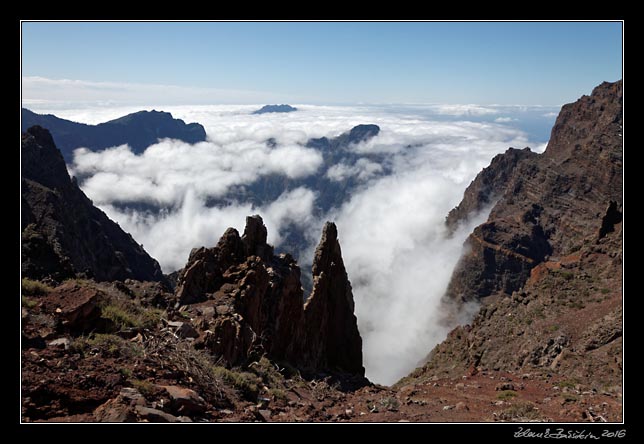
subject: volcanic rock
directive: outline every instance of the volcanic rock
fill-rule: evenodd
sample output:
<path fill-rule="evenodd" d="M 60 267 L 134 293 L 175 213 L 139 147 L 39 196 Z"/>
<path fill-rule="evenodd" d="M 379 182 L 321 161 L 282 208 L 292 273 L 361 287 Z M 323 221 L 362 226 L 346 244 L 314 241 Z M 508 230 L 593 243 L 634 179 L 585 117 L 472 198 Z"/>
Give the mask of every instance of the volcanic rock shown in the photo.
<path fill-rule="evenodd" d="M 215 248 L 200 248 L 193 251 L 178 280 L 177 295 L 182 304 L 200 301 L 200 307 L 213 306 L 215 310 L 201 309 L 205 334 L 197 341 L 230 366 L 246 364 L 265 355 L 276 361 L 285 361 L 304 369 L 338 371 L 362 376 L 364 372 L 362 365 L 361 339 L 357 327 L 350 284 L 343 264 L 335 224 L 326 223 L 315 257 L 313 271 L 315 284 L 313 292 L 304 306 L 299 265 L 287 254 L 275 256 L 272 247 L 266 243 L 267 233 L 261 217 L 257 215 L 247 217 L 244 235 L 240 238 L 236 230 L 228 228 Z"/>

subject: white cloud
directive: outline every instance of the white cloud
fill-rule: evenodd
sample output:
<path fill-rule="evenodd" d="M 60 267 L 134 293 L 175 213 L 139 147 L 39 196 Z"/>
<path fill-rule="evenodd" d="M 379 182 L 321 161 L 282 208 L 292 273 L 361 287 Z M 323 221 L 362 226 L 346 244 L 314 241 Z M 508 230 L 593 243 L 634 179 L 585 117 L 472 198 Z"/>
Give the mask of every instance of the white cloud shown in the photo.
<path fill-rule="evenodd" d="M 497 123 L 507 123 L 515 121 L 519 120 L 518 119 L 510 117 L 499 117 L 493 120 Z"/>
<path fill-rule="evenodd" d="M 544 117 L 549 118 L 557 117 L 559 113 L 557 112 L 548 112 L 541 115 Z"/>
<path fill-rule="evenodd" d="M 383 167 L 378 163 L 371 161 L 366 158 L 360 158 L 352 165 L 348 165 L 344 163 L 337 164 L 330 167 L 325 175 L 332 181 L 342 181 L 350 177 L 355 176 L 359 181 L 363 181 L 367 180 L 383 171 Z"/>
<path fill-rule="evenodd" d="M 250 140 L 238 140 L 222 146 L 208 141 L 192 145 L 176 140 L 166 139 L 146 149 L 144 153 L 136 155 L 125 145 L 94 153 L 84 148 L 75 150 L 72 174 L 89 177 L 83 181 L 83 188 L 98 204 L 143 202 L 164 206 L 181 204 L 187 190 L 193 190 L 198 198 L 223 196 L 231 186 L 252 183 L 262 175 L 282 174 L 290 178 L 300 178 L 314 173 L 322 163 L 322 156 L 315 150 L 293 145 L 282 146 L 271 149 L 266 144 Z"/>
<path fill-rule="evenodd" d="M 356 312 L 363 341 L 363 350 L 367 377 L 380 383 L 391 384 L 407 374 L 420 363 L 434 345 L 443 340 L 450 328 L 439 323 L 443 312 L 440 300 L 447 286 L 453 269 L 460 255 L 464 240 L 473 227 L 484 220 L 489 210 L 484 211 L 448 240 L 445 235 L 444 216 L 458 203 L 467 184 L 483 166 L 487 165 L 493 153 L 504 150 L 494 141 L 480 139 L 473 143 L 468 136 L 438 144 L 422 146 L 402 152 L 394 163 L 394 171 L 392 175 L 372 181 L 369 187 L 357 194 L 333 215 L 337 222 L 344 260 L 351 280 L 356 301 Z"/>
<path fill-rule="evenodd" d="M 178 106 L 164 108 L 178 118 L 203 123 L 209 139 L 193 146 L 166 139 L 135 156 L 125 145 L 96 153 L 78 149 L 71 170 L 86 179 L 80 182 L 84 191 L 156 258 L 167 273 L 183 266 L 193 246 L 213 246 L 229 225 L 243 230 L 246 215 L 261 213 L 269 230 L 269 242 L 280 244 L 288 223 L 302 227 L 313 242 L 300 263 L 309 263 L 324 220 L 336 220 L 345 263 L 354 289 L 357 316 L 364 345 L 364 358 L 368 377 L 378 383 L 391 383 L 411 371 L 436 343 L 444 338 L 446 328 L 438 326 L 439 303 L 468 230 L 464 228 L 451 240 L 444 239 L 444 216 L 460 201 L 464 189 L 493 156 L 511 146 L 520 147 L 531 145 L 521 130 L 497 123 L 435 119 L 436 111 L 432 106 L 392 113 L 387 107 L 333 107 L 295 104 L 300 110 L 286 114 L 250 115 L 256 105 Z M 231 187 L 247 185 L 263 175 L 275 173 L 290 177 L 303 177 L 320 171 L 321 154 L 301 146 L 311 137 L 334 137 L 360 123 L 373 123 L 382 127 L 379 136 L 349 148 L 360 158 L 353 164 L 339 163 L 325 173 L 334 181 L 354 176 L 364 184 L 340 207 L 317 219 L 313 215 L 317 190 L 297 188 L 258 208 L 234 201 L 227 206 L 213 208 L 205 205 L 209 198 L 224 197 Z M 168 207 L 158 215 L 121 209 L 122 203 L 145 202 Z M 89 109 L 76 108 L 57 113 L 81 121 L 99 121 Z M 471 107 L 442 109 L 460 115 L 494 113 Z M 124 108 L 99 110 L 101 119 L 120 117 Z M 278 143 L 277 148 L 267 148 L 265 141 L 273 137 Z"/>
<path fill-rule="evenodd" d="M 458 116 L 481 116 L 497 114 L 499 112 L 495 107 L 470 104 L 442 104 L 440 105 L 435 105 L 435 108 L 438 113 L 443 115 Z"/>
<path fill-rule="evenodd" d="M 246 216 L 259 213 L 263 218 L 268 231 L 268 242 L 278 247 L 283 240 L 279 229 L 286 224 L 293 224 L 307 229 L 313 221 L 312 214 L 315 192 L 305 188 L 298 188 L 292 191 L 283 193 L 276 201 L 261 207 L 254 207 L 250 204 L 238 204 L 221 207 L 207 207 L 204 198 L 199 198 L 193 190 L 187 190 L 178 208 L 172 211 L 164 211 L 157 215 L 142 213 L 135 211 L 122 210 L 109 204 L 101 206 L 109 217 L 116 221 L 138 241 L 143 244 L 147 252 L 160 261 L 164 272 L 169 273 L 185 266 L 191 248 L 202 246 L 213 247 L 228 227 L 234 227 L 243 232 Z"/>

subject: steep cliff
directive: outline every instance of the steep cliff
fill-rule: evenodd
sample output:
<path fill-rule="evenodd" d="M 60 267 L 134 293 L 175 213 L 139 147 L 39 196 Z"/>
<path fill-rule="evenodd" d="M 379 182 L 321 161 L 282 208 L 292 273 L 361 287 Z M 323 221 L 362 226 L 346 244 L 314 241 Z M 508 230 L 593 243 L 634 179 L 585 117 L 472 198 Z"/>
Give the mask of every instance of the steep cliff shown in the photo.
<path fill-rule="evenodd" d="M 523 151 L 521 156 L 513 149 L 495 158 L 490 166 L 480 174 L 468 188 L 461 204 L 448 215 L 448 224 L 453 225 L 488 201 L 490 195 L 498 195 L 499 199 L 492 209 L 487 222 L 477 227 L 468 239 L 469 253 L 463 257 L 453 276 L 448 293 L 451 298 L 470 300 L 500 293 L 509 294 L 521 288 L 530 275 L 530 270 L 550 257 L 564 256 L 578 250 L 599 233 L 605 217 L 608 225 L 620 220 L 622 208 L 622 87 L 620 82 L 599 85 L 593 93 L 563 107 L 552 131 L 551 138 L 545 152 L 539 156 Z"/>
<path fill-rule="evenodd" d="M 22 174 L 21 190 L 22 258 L 22 272 L 25 277 L 38 278 L 51 277 L 59 279 L 80 274 L 100 280 L 123 280 L 129 278 L 141 280 L 160 281 L 163 277 L 159 266 L 130 235 L 126 233 L 91 202 L 69 176 L 62 156 L 48 131 L 35 125 L 22 134 L 21 162 Z"/>
<path fill-rule="evenodd" d="M 622 81 L 598 85 L 593 93 L 563 107 L 554 127 L 546 151 L 540 155 L 532 155 L 516 163 L 511 170 L 501 169 L 498 178 L 500 198 L 491 211 L 488 221 L 476 228 L 467 241 L 469 249 L 454 272 L 447 296 L 457 300 L 480 300 L 483 306 L 470 325 L 458 327 L 431 352 L 427 365 L 415 372 L 415 377 L 431 375 L 461 375 L 483 370 L 525 372 L 547 370 L 598 390 L 613 387 L 621 388 L 622 360 L 622 214 L 623 210 Z M 465 216 L 467 208 L 475 209 L 483 172 L 469 187 L 460 206 L 450 214 L 452 222 Z M 501 158 L 516 154 L 508 152 L 492 162 L 498 165 Z M 493 174 L 487 182 L 497 183 Z M 495 172 L 492 165 L 485 171 Z"/>

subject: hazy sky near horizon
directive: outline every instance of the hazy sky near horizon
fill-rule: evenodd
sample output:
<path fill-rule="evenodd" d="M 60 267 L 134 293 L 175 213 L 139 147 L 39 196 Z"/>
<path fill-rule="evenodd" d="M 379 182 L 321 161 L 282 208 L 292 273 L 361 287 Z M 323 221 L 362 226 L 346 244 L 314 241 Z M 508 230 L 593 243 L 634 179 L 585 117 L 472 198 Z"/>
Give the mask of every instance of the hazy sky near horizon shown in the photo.
<path fill-rule="evenodd" d="M 315 104 L 410 103 L 559 105 L 573 101 L 603 81 L 615 81 L 622 77 L 622 22 L 22 22 L 22 103 L 63 105 L 67 102 L 95 104 L 175 105 L 188 104 L 310 103 Z"/>

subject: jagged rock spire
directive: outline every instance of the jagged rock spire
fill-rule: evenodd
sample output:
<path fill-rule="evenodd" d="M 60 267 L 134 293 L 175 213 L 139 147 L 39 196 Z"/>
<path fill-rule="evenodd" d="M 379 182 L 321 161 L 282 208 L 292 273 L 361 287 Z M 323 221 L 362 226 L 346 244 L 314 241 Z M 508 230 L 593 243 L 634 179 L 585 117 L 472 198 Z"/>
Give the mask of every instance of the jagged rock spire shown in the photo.
<path fill-rule="evenodd" d="M 357 320 L 354 314 L 354 303 L 351 286 L 345 269 L 337 236 L 337 228 L 334 223 L 328 222 L 324 226 L 321 240 L 316 250 L 313 265 L 313 290 L 304 308 L 307 331 L 307 351 L 314 366 L 342 369 L 351 373 L 364 375 L 364 369 L 362 365 L 362 340 L 357 327 Z"/>
<path fill-rule="evenodd" d="M 267 230 L 260 215 L 247 217 L 244 233 L 241 239 L 236 229 L 229 228 L 215 247 L 194 249 L 178 280 L 177 295 L 182 304 L 202 301 L 217 307 L 212 317 L 203 319 L 204 327 L 209 333 L 198 340 L 229 365 L 245 364 L 264 354 L 276 360 L 284 360 L 304 370 L 342 372 L 363 376 L 362 355 L 362 341 L 358 331 L 351 288 L 342 258 L 335 224 L 326 222 L 320 243 L 317 248 L 313 265 L 314 288 L 310 298 L 304 306 L 299 268 L 290 255 L 273 256 L 273 247 L 267 244 Z"/>

